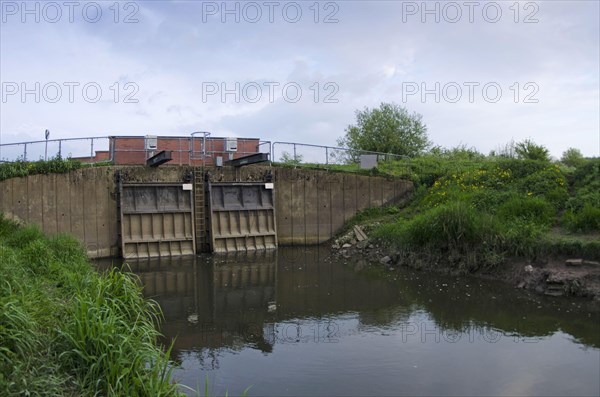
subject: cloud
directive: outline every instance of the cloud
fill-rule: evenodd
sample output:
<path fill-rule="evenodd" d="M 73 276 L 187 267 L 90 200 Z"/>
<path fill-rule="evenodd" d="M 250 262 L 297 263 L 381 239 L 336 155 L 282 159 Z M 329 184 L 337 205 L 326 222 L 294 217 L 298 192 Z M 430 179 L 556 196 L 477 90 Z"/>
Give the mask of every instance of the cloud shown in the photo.
<path fill-rule="evenodd" d="M 439 2 L 438 24 L 434 14 L 423 14 L 423 8 L 414 14 L 407 13 L 408 2 L 340 2 L 300 4 L 302 17 L 293 24 L 280 8 L 274 10 L 272 23 L 263 7 L 261 19 L 253 23 L 244 4 L 228 3 L 227 23 L 221 23 L 223 9 L 207 16 L 207 2 L 136 2 L 137 9 L 125 9 L 121 2 L 117 24 L 114 13 L 106 3 L 100 22 L 90 24 L 80 18 L 71 23 L 23 23 L 14 18 L 0 25 L 0 75 L 2 83 L 25 83 L 28 90 L 40 81 L 40 92 L 48 82 L 78 82 L 75 100 L 49 103 L 42 93 L 38 104 L 33 95 L 4 97 L 1 104 L 0 141 L 5 142 L 37 135 L 47 127 L 61 137 L 110 134 L 186 134 L 207 129 L 244 137 L 246 133 L 266 139 L 282 139 L 332 145 L 354 119 L 355 110 L 392 100 L 424 115 L 433 142 L 443 145 L 466 144 L 487 151 L 508 140 L 530 137 L 547 146 L 556 157 L 569 146 L 579 147 L 585 155 L 599 155 L 599 41 L 598 2 L 536 2 L 536 8 L 519 1 L 517 16 L 513 3 L 500 3 L 503 18 L 496 23 L 487 22 L 478 8 L 471 23 L 465 8 L 459 21 L 451 24 L 451 9 Z M 487 83 L 494 83 L 502 88 L 501 101 L 489 103 L 480 90 Z M 80 88 L 93 81 L 102 88 L 102 98 L 96 102 L 87 101 Z M 283 87 L 291 83 L 301 86 L 303 99 L 296 103 L 286 100 Z M 454 104 L 442 90 L 450 82 L 463 87 L 463 98 Z M 435 94 L 405 96 L 407 83 L 432 91 L 439 83 L 438 102 Z M 464 83 L 479 83 L 474 101 L 468 102 Z M 252 98 L 256 83 L 263 89 L 261 99 L 255 102 Z M 219 93 L 205 97 L 207 85 L 217 84 Z M 273 98 L 269 98 L 269 83 L 277 83 Z M 122 23 L 127 16 L 137 19 L 138 23 Z M 539 103 L 524 103 L 528 94 Z M 537 19 L 537 23 L 523 23 L 525 18 Z M 338 102 L 325 103 L 325 96 Z M 323 23 L 328 19 L 338 23 Z"/>

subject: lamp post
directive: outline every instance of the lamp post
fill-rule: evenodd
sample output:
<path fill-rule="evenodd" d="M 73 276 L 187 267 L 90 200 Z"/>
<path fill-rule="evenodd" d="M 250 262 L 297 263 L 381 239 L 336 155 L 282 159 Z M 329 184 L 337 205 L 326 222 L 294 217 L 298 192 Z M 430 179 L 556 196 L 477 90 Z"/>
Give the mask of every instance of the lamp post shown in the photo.
<path fill-rule="evenodd" d="M 45 131 L 45 141 L 46 139 L 45 146 L 45 161 L 47 161 L 47 156 L 48 140 L 50 133 L 50 132 L 47 128 Z"/>

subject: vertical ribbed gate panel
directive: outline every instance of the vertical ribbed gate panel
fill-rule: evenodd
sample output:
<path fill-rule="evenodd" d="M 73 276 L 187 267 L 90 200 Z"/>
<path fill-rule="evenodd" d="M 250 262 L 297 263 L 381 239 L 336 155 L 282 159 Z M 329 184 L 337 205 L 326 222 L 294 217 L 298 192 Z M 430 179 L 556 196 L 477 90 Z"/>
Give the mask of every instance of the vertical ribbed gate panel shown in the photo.
<path fill-rule="evenodd" d="M 211 242 L 213 252 L 230 252 L 275 249 L 277 245 L 277 239 L 273 184 L 263 183 L 209 183 L 210 210 Z"/>
<path fill-rule="evenodd" d="M 195 254 L 194 218 L 193 213 L 193 190 L 184 190 L 184 184 L 122 184 L 120 191 L 121 230 L 122 253 L 124 258 L 168 257 Z"/>

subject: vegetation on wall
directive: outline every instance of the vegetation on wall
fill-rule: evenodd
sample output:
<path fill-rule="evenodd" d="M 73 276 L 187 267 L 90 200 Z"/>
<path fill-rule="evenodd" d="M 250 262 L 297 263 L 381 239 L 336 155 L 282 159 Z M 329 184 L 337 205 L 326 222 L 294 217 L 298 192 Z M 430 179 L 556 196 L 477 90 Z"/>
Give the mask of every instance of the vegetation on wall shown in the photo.
<path fill-rule="evenodd" d="M 59 173 L 64 173 L 81 168 L 85 165 L 82 162 L 68 158 L 66 159 L 58 156 L 49 160 L 27 161 L 20 160 L 12 162 L 6 162 L 0 163 L 0 181 L 3 180 L 16 177 L 24 177 L 29 175 Z"/>

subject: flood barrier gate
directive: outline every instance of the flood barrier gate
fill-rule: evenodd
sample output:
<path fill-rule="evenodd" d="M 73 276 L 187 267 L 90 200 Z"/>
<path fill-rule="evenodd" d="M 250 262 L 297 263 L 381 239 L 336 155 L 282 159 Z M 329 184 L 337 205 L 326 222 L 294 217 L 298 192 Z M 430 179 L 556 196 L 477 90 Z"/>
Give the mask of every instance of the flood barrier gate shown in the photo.
<path fill-rule="evenodd" d="M 129 258 L 167 257 L 173 256 L 190 255 L 196 254 L 193 217 L 193 207 L 192 184 L 120 184 L 120 212 L 122 257 Z"/>
<path fill-rule="evenodd" d="M 273 249 L 277 247 L 277 237 L 273 183 L 236 182 L 216 183 L 208 182 L 210 239 L 212 251 L 216 253 Z"/>

